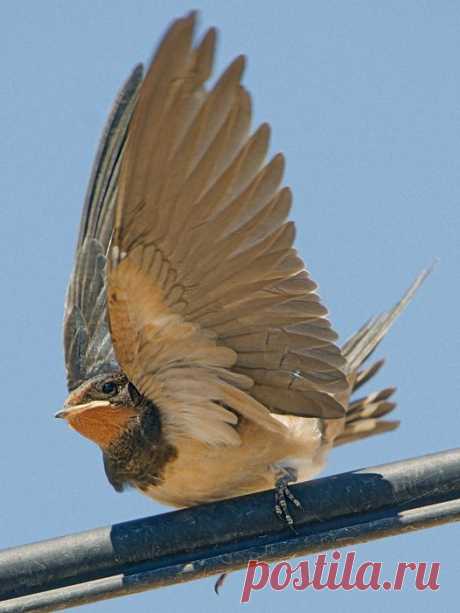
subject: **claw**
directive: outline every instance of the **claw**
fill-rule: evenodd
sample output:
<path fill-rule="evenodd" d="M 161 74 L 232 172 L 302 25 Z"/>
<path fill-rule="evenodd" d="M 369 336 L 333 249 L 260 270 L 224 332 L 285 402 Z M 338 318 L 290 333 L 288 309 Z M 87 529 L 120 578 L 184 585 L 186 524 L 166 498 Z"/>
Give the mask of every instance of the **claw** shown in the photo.
<path fill-rule="evenodd" d="M 294 520 L 289 511 L 288 501 L 298 508 L 302 508 L 302 504 L 289 489 L 288 483 L 297 481 L 297 475 L 294 469 L 286 468 L 288 469 L 283 469 L 276 481 L 275 490 L 275 505 L 274 509 L 276 514 L 283 522 L 287 523 L 289 527 L 293 528 L 294 524 Z"/>
<path fill-rule="evenodd" d="M 284 491 L 285 496 L 298 508 L 301 509 L 303 508 L 301 503 L 299 499 L 296 498 L 294 494 L 290 491 L 288 487 L 286 487 Z"/>

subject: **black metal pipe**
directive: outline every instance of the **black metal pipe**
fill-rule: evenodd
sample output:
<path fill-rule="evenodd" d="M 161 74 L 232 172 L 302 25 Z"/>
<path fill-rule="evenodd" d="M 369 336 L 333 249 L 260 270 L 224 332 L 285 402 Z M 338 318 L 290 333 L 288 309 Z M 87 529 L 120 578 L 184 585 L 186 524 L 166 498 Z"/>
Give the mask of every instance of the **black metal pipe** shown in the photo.
<path fill-rule="evenodd" d="M 0 611 L 46 611 L 194 578 L 241 567 L 258 552 L 259 559 L 274 559 L 321 550 L 459 519 L 460 479 L 460 448 L 383 466 L 345 473 L 293 486 L 292 490 L 305 507 L 295 515 L 297 534 L 284 528 L 273 514 L 273 492 L 267 492 L 164 514 L 0 552 L 0 599 L 15 599 L 0 603 Z M 343 541 L 347 534 L 353 540 Z"/>

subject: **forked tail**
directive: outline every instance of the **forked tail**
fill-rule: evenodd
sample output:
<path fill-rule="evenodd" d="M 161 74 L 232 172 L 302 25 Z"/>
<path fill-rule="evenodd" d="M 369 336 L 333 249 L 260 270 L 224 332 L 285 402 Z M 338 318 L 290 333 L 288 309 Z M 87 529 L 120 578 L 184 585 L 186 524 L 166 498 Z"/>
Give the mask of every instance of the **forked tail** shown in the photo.
<path fill-rule="evenodd" d="M 432 266 L 422 271 L 397 304 L 390 310 L 370 320 L 355 333 L 342 347 L 343 354 L 347 361 L 347 372 L 351 387 L 350 400 L 343 431 L 334 441 L 335 446 L 350 442 L 373 435 L 392 430 L 398 427 L 400 421 L 380 419 L 393 410 L 397 404 L 389 400 L 396 388 L 390 387 L 363 397 L 354 398 L 355 393 L 378 372 L 385 362 L 381 359 L 368 366 L 363 366 L 366 361 L 389 330 L 395 321 L 412 299 L 420 286 L 432 270 Z"/>

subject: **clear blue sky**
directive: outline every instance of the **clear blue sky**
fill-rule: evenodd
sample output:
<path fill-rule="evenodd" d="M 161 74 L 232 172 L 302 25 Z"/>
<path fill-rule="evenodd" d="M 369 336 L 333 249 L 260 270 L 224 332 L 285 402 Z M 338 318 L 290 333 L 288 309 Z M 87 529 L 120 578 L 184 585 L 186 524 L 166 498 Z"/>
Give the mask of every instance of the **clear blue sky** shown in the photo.
<path fill-rule="evenodd" d="M 196 1 L 194 7 L 182 1 L 31 1 L 3 1 L 0 28 L 1 103 L 0 196 L 2 205 L 0 278 L 2 287 L 0 360 L 2 391 L 0 442 L 1 506 L 0 511 L 0 548 L 157 513 L 165 509 L 135 493 L 115 494 L 105 479 L 98 449 L 52 417 L 66 396 L 61 340 L 62 307 L 86 183 L 99 135 L 113 96 L 134 63 L 147 59 L 170 20 L 195 7 L 201 10 L 201 26 L 217 25 L 221 31 L 218 61 L 219 70 L 242 51 L 250 57 L 245 82 L 253 95 L 256 121 L 268 120 L 273 126 L 273 148 L 287 154 L 287 180 L 295 195 L 294 217 L 298 225 L 298 248 L 318 281 L 335 326 L 343 339 L 371 315 L 393 303 L 420 269 L 437 257 L 441 259 L 434 273 L 379 351 L 389 357 L 378 383 L 398 385 L 400 431 L 336 450 L 327 469 L 329 473 L 400 459 L 457 446 L 459 429 L 460 309 L 459 119 L 460 115 L 460 3 L 453 1 L 291 1 Z M 257 593 L 248 608 L 253 611 L 305 610 L 315 607 L 330 611 L 445 611 L 458 596 L 458 527 L 453 525 L 360 546 L 358 559 L 382 561 L 390 573 L 398 560 L 441 561 L 441 590 L 435 594 L 417 593 L 410 587 L 399 593 L 319 592 Z M 242 574 L 232 575 L 216 601 L 211 579 L 87 607 L 87 611 L 189 611 L 238 611 Z"/>

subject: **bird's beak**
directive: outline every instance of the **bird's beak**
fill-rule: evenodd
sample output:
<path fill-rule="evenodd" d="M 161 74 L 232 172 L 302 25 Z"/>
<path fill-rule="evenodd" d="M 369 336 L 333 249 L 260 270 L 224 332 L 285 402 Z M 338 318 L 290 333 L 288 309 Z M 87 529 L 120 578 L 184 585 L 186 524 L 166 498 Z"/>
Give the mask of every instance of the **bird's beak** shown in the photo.
<path fill-rule="evenodd" d="M 62 409 L 55 413 L 54 417 L 57 418 L 68 419 L 75 416 L 79 413 L 92 409 L 100 407 L 106 407 L 111 404 L 107 401 L 94 401 L 86 403 L 62 408 Z"/>

